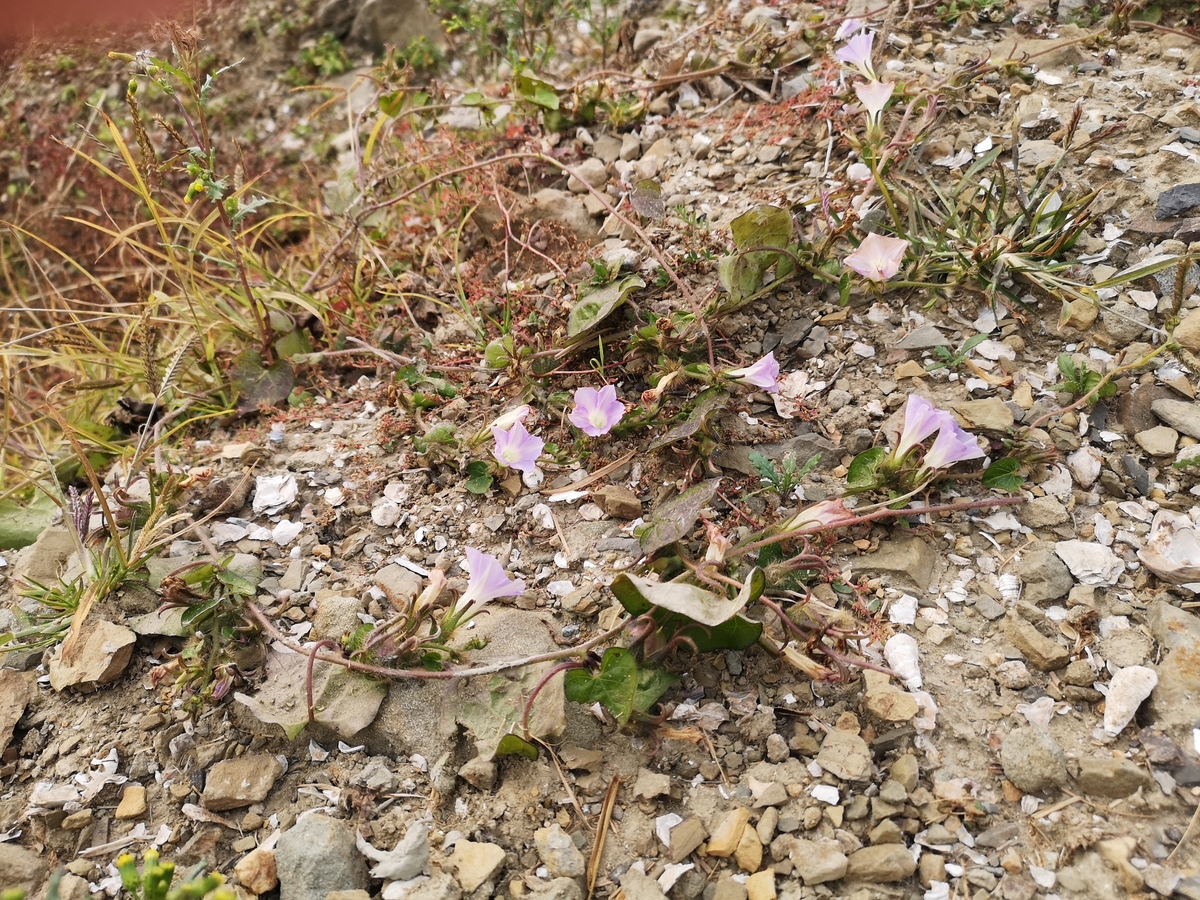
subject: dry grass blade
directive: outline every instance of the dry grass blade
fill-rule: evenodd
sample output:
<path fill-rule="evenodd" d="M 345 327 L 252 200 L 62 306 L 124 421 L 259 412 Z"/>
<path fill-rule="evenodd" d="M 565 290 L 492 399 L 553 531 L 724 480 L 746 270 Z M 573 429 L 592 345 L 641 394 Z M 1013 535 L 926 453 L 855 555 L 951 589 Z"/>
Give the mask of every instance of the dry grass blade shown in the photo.
<path fill-rule="evenodd" d="M 586 877 L 589 900 L 593 895 L 601 864 L 606 838 L 621 782 L 620 776 L 614 776 L 610 782 L 606 792 L 600 813 L 598 824 L 592 850 L 587 861 Z"/>

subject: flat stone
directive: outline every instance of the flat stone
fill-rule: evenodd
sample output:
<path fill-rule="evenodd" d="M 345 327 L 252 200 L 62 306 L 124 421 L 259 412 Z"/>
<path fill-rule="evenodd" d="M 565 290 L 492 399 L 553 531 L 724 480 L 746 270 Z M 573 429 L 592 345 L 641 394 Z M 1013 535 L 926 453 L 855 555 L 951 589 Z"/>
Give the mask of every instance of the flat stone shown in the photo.
<path fill-rule="evenodd" d="M 994 621 L 1004 616 L 1006 612 L 1006 607 L 998 601 L 986 594 L 980 594 L 975 599 L 974 609 L 980 615 L 989 621 Z"/>
<path fill-rule="evenodd" d="M 14 844 L 2 843 L 0 847 L 0 884 L 6 889 L 20 889 L 25 891 L 27 897 L 33 897 L 46 879 L 48 872 L 47 862 L 37 855 Z"/>
<path fill-rule="evenodd" d="M 588 192 L 587 187 L 602 188 L 608 179 L 607 168 L 601 160 L 590 158 L 572 167 L 575 173 L 568 180 L 568 189 L 573 193 L 580 194 Z"/>
<path fill-rule="evenodd" d="M 1110 548 L 1098 543 L 1079 540 L 1056 541 L 1055 553 L 1062 560 L 1077 582 L 1084 585 L 1109 586 L 1113 585 L 1125 570 L 1125 564 Z"/>
<path fill-rule="evenodd" d="M 865 688 L 864 701 L 868 711 L 876 717 L 889 722 L 908 722 L 919 712 L 919 704 L 913 695 L 895 686 L 888 674 L 867 669 L 863 671 Z"/>
<path fill-rule="evenodd" d="M 866 847 L 849 854 L 846 878 L 873 883 L 902 881 L 913 875 L 916 870 L 916 862 L 908 848 L 902 844 L 884 844 L 876 846 Z"/>
<path fill-rule="evenodd" d="M 763 859 L 763 846 L 755 829 L 747 827 L 743 829 L 741 836 L 733 855 L 735 861 L 741 869 L 749 873 L 757 872 L 761 867 Z"/>
<path fill-rule="evenodd" d="M 30 686 L 26 676 L 13 668 L 0 669 L 0 754 L 7 748 L 12 739 L 15 727 L 24 714 L 30 699 Z"/>
<path fill-rule="evenodd" d="M 988 848 L 997 849 L 1019 838 L 1021 834 L 1021 827 L 1014 823 L 1004 823 L 985 830 L 975 837 L 975 845 Z"/>
<path fill-rule="evenodd" d="M 1200 404 L 1196 403 L 1173 399 L 1164 398 L 1153 401 L 1151 408 L 1154 414 L 1164 423 L 1177 431 L 1195 438 L 1200 438 Z"/>
<path fill-rule="evenodd" d="M 895 346 L 900 349 L 909 350 L 927 349 L 947 345 L 947 340 L 943 333 L 935 326 L 928 323 L 919 326 L 897 341 Z"/>
<path fill-rule="evenodd" d="M 56 649 L 48 667 L 51 687 L 60 692 L 70 687 L 89 690 L 116 680 L 122 675 L 130 663 L 136 641 L 136 634 L 126 627 L 103 620 L 94 620 L 85 625 L 68 659 L 63 659 L 63 644 Z"/>
<path fill-rule="evenodd" d="M 604 135 L 596 139 L 592 147 L 592 154 L 604 164 L 615 162 L 620 156 L 622 140 L 610 135 Z"/>
<path fill-rule="evenodd" d="M 964 419 L 968 427 L 972 428 L 1002 432 L 1006 431 L 1012 427 L 1015 420 L 1012 410 L 997 396 L 982 400 L 970 401 L 954 404 L 950 407 Z"/>
<path fill-rule="evenodd" d="M 620 878 L 620 884 L 627 900 L 666 900 L 666 896 L 655 879 L 651 878 L 635 869 L 630 868 Z"/>
<path fill-rule="evenodd" d="M 275 757 L 268 754 L 249 754 L 244 756 L 220 761 L 213 765 L 207 775 L 201 803 L 205 808 L 217 812 L 243 807 L 265 800 L 275 782 L 283 772 L 283 766 Z"/>
<path fill-rule="evenodd" d="M 701 845 L 707 836 L 707 832 L 701 820 L 695 816 L 691 816 L 673 827 L 670 832 L 669 858 L 673 864 L 681 862 Z"/>
<path fill-rule="evenodd" d="M 1160 221 L 1183 215 L 1200 204 L 1200 183 L 1186 183 L 1176 185 L 1159 194 L 1155 206 L 1155 218 Z"/>
<path fill-rule="evenodd" d="M 548 827 L 535 830 L 534 838 L 535 844 L 540 859 L 553 878 L 564 877 L 569 878 L 582 877 L 586 870 L 586 860 L 570 836 L 556 823 Z"/>
<path fill-rule="evenodd" d="M 853 732 L 835 729 L 828 733 L 815 760 L 823 769 L 838 778 L 846 780 L 858 780 L 867 776 L 871 769 L 871 755 L 869 747 L 863 739 Z"/>
<path fill-rule="evenodd" d="M 797 839 L 793 843 L 788 856 L 794 867 L 794 872 L 807 885 L 814 885 L 837 880 L 845 876 L 848 868 L 848 859 L 837 842 Z"/>
<path fill-rule="evenodd" d="M 1157 601 L 1149 605 L 1147 620 L 1152 634 L 1160 644 L 1170 650 L 1155 668 L 1159 679 L 1149 698 L 1149 713 L 1154 723 L 1191 745 L 1193 728 L 1200 724 L 1200 619 L 1191 613 L 1174 607 L 1163 601 Z"/>
<path fill-rule="evenodd" d="M 728 812 L 714 830 L 706 845 L 705 855 L 720 858 L 726 858 L 732 855 L 737 848 L 742 834 L 750 820 L 751 814 L 750 809 L 739 807 Z"/>
<path fill-rule="evenodd" d="M 1150 429 L 1136 433 L 1134 437 L 1135 441 L 1151 456 L 1162 457 L 1173 455 L 1175 451 L 1180 434 L 1174 429 L 1166 426 L 1157 426 Z"/>
<path fill-rule="evenodd" d="M 747 893 L 747 900 L 776 900 L 775 873 L 773 869 L 769 868 L 752 875 L 746 880 L 745 885 Z"/>
<path fill-rule="evenodd" d="M 643 767 L 638 773 L 634 786 L 634 797 L 641 799 L 653 799 L 657 797 L 669 795 L 671 787 L 671 778 L 667 774 L 654 772 Z"/>
<path fill-rule="evenodd" d="M 1200 353 L 1200 308 L 1189 310 L 1176 327 L 1173 333 L 1173 339 L 1186 349 L 1194 353 Z"/>
<path fill-rule="evenodd" d="M 504 848 L 492 843 L 476 842 L 461 840 L 454 845 L 454 850 L 447 862 L 465 893 L 470 894 L 486 882 L 491 881 L 499 872 L 503 866 L 505 858 Z"/>
<path fill-rule="evenodd" d="M 736 880 L 728 873 L 722 873 L 717 880 L 712 900 L 746 900 L 748 894 L 743 884 Z"/>
<path fill-rule="evenodd" d="M 339 640 L 356 630 L 362 623 L 358 616 L 366 610 L 365 603 L 357 597 L 334 594 L 315 599 L 317 610 L 312 620 L 311 639 L 316 640 L 326 639 Z"/>
<path fill-rule="evenodd" d="M 374 577 L 375 583 L 387 596 L 392 605 L 397 608 L 403 608 L 420 594 L 423 588 L 423 578 L 406 568 L 397 564 L 390 564 L 378 570 Z"/>
<path fill-rule="evenodd" d="M 1056 641 L 1041 634 L 1035 626 L 1025 620 L 1014 610 L 1007 615 L 1004 624 L 1004 634 L 1006 639 L 1016 647 L 1030 664 L 1040 671 L 1052 671 L 1065 667 L 1070 661 L 1070 653 Z"/>
<path fill-rule="evenodd" d="M 1033 678 L 1024 662 L 1017 660 L 1011 660 L 996 667 L 995 676 L 1000 686 L 1011 690 L 1021 691 L 1033 684 Z"/>
<path fill-rule="evenodd" d="M 1148 311 L 1123 300 L 1119 300 L 1101 310 L 1100 317 L 1105 331 L 1115 345 L 1124 346 L 1134 342 L 1141 337 L 1149 323 L 1150 315 Z"/>
<path fill-rule="evenodd" d="M 854 568 L 856 575 L 887 578 L 901 587 L 914 588 L 922 592 L 927 591 L 932 583 L 936 556 L 929 544 L 917 537 L 908 534 L 881 540 L 879 547 L 875 552 L 855 559 Z"/>
<path fill-rule="evenodd" d="M 124 789 L 120 800 L 114 814 L 116 819 L 123 820 L 138 818 L 144 814 L 147 808 L 145 787 L 139 784 L 129 784 Z"/>
<path fill-rule="evenodd" d="M 641 154 L 641 143 L 638 137 L 631 132 L 627 132 L 622 136 L 619 156 L 621 160 L 629 162 L 638 159 Z"/>
<path fill-rule="evenodd" d="M 1030 500 L 1016 509 L 1016 516 L 1021 523 L 1031 528 L 1047 528 L 1062 524 L 1069 521 L 1070 516 L 1068 511 L 1058 499 L 1050 494 Z"/>
<path fill-rule="evenodd" d="M 403 900 L 459 900 L 462 896 L 462 890 L 458 883 L 449 872 L 434 871 L 429 878 L 418 881 L 416 885 L 405 891 L 403 895 Z M 528 897 L 539 897 L 538 892 L 532 892 Z M 581 900 L 577 896 L 568 900 Z M 549 883 L 553 886 L 558 880 Z"/>
<path fill-rule="evenodd" d="M 1128 796 L 1141 788 L 1148 788 L 1154 785 L 1150 775 L 1140 766 L 1130 760 L 1112 757 L 1084 758 L 1079 761 L 1079 772 L 1076 778 L 1077 785 L 1086 795 L 1110 798 L 1119 798 Z"/>
<path fill-rule="evenodd" d="M 331 891 L 367 890 L 368 874 L 365 860 L 357 848 L 354 833 L 342 822 L 321 814 L 310 814 L 301 818 L 280 837 L 275 853 L 280 886 L 280 900 L 324 900 Z"/>
<path fill-rule="evenodd" d="M 530 900 L 584 900 L 584 895 L 578 879 L 564 878 L 556 878 L 524 895 Z M 410 900 L 412 894 L 406 894 L 404 900 Z M 458 900 L 457 896 L 445 900 Z"/>
<path fill-rule="evenodd" d="M 1045 726 L 1033 726 L 1011 730 L 1001 746 L 1000 759 L 1005 776 L 1021 791 L 1037 793 L 1068 785 L 1069 778 L 1062 749 Z"/>
<path fill-rule="evenodd" d="M 600 508 L 606 513 L 614 518 L 632 520 L 642 516 L 642 504 L 636 495 L 628 488 L 623 485 L 609 484 L 593 492 L 592 497 Z"/>

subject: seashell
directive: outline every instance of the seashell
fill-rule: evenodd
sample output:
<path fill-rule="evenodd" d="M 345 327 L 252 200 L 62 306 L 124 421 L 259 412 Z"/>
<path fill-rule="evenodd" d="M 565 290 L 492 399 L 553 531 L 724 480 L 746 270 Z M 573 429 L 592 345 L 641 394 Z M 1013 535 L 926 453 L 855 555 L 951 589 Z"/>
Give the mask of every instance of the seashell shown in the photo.
<path fill-rule="evenodd" d="M 1103 460 L 1098 452 L 1089 446 L 1083 446 L 1068 456 L 1066 460 L 1069 469 L 1077 484 L 1084 489 L 1091 487 L 1099 477 Z"/>
<path fill-rule="evenodd" d="M 888 665 L 905 684 L 910 691 L 920 690 L 923 685 L 919 664 L 919 652 L 916 640 L 908 634 L 898 634 L 888 639 L 884 647 L 884 655 Z"/>
<path fill-rule="evenodd" d="M 1178 584 L 1200 581 L 1200 530 L 1188 516 L 1166 510 L 1159 510 L 1154 516 L 1150 534 L 1143 549 L 1137 552 L 1139 559 L 1155 574 L 1169 583 Z"/>
<path fill-rule="evenodd" d="M 1105 732 L 1112 736 L 1118 735 L 1133 718 L 1142 702 L 1150 696 L 1158 681 L 1157 673 L 1151 668 L 1144 666 L 1128 666 L 1117 672 L 1111 680 L 1105 706 L 1103 725 Z"/>
<path fill-rule="evenodd" d="M 1023 716 L 1031 726 L 1048 725 L 1053 719 L 1055 712 L 1055 702 L 1050 696 L 1042 696 L 1032 703 L 1016 704 L 1015 711 Z"/>
<path fill-rule="evenodd" d="M 1001 596 L 1005 602 L 1011 605 L 1019 601 L 1022 590 L 1020 580 L 1015 574 L 1007 573 L 998 577 L 996 581 L 996 586 Z"/>

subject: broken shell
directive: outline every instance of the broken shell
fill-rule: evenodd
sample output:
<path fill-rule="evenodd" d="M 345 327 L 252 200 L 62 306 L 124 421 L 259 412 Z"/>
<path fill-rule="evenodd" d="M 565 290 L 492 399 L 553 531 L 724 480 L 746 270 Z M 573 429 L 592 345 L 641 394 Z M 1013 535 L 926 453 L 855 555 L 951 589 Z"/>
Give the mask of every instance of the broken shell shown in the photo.
<path fill-rule="evenodd" d="M 1200 581 L 1200 530 L 1188 516 L 1166 510 L 1159 510 L 1154 517 L 1149 537 L 1143 549 L 1138 552 L 1138 556 L 1148 569 L 1165 581 L 1175 584 L 1181 584 Z"/>
<path fill-rule="evenodd" d="M 1083 488 L 1089 488 L 1099 477 L 1102 465 L 1102 458 L 1096 450 L 1088 446 L 1084 446 L 1069 455 L 1066 460 L 1069 469 L 1077 484 Z"/>
<path fill-rule="evenodd" d="M 1015 574 L 1007 573 L 998 577 L 996 582 L 996 586 L 1001 596 L 1005 602 L 1011 605 L 1019 601 L 1021 594 L 1021 586 L 1020 579 Z"/>
<path fill-rule="evenodd" d="M 916 640 L 907 634 L 897 634 L 890 638 L 884 646 L 884 655 L 889 666 L 911 691 L 919 690 L 923 685 L 919 664 L 919 652 Z"/>
<path fill-rule="evenodd" d="M 1154 670 L 1145 666 L 1128 666 L 1118 671 L 1111 680 L 1105 706 L 1103 726 L 1105 732 L 1112 736 L 1118 735 L 1133 718 L 1142 702 L 1149 697 L 1157 683 L 1158 677 Z"/>

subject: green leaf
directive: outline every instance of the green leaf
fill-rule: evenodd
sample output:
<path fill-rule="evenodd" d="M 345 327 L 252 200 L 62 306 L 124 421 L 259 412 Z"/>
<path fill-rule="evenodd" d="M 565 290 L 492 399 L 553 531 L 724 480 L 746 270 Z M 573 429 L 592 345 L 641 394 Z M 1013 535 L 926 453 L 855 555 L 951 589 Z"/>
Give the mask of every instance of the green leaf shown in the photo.
<path fill-rule="evenodd" d="M 788 211 L 769 205 L 760 205 L 735 218 L 731 223 L 731 228 L 735 245 L 739 250 L 763 246 L 784 248 L 791 240 L 793 230 L 792 216 Z"/>
<path fill-rule="evenodd" d="M 483 474 L 466 479 L 465 486 L 468 491 L 474 494 L 481 495 L 486 493 L 492 486 L 494 479 L 490 474 Z"/>
<path fill-rule="evenodd" d="M 881 482 L 878 473 L 879 466 L 887 456 L 887 449 L 878 447 L 863 452 L 856 456 L 849 467 L 847 475 L 847 489 L 855 491 L 869 490 L 879 486 Z"/>
<path fill-rule="evenodd" d="M 582 669 L 568 671 L 564 679 L 564 694 L 570 700 L 584 704 L 599 703 L 612 714 L 621 726 L 626 725 L 634 713 L 646 713 L 675 681 L 675 677 L 657 668 L 639 668 L 635 658 L 628 650 L 613 647 L 605 650 L 599 671 L 594 674 Z"/>
<path fill-rule="evenodd" d="M 659 219 L 664 215 L 665 207 L 662 198 L 662 189 L 656 182 L 650 179 L 641 179 L 635 184 L 630 196 L 630 204 L 639 215 L 649 219 Z"/>
<path fill-rule="evenodd" d="M 760 205 L 735 218 L 731 224 L 735 247 L 739 252 L 720 261 L 718 268 L 718 278 L 731 295 L 732 302 L 722 307 L 726 311 L 730 311 L 750 299 L 762 286 L 763 276 L 771 266 L 777 266 L 776 277 L 783 278 L 794 269 L 794 262 L 788 254 L 755 248 L 773 247 L 783 249 L 789 248 L 793 231 L 792 215 L 787 211 L 770 205 Z"/>
<path fill-rule="evenodd" d="M 646 283 L 636 275 L 629 275 L 599 287 L 586 284 L 580 285 L 577 301 L 569 314 L 568 323 L 568 337 L 575 337 L 592 329 L 602 322 L 620 306 L 634 290 L 646 287 Z"/>
<path fill-rule="evenodd" d="M 651 605 L 677 613 L 703 625 L 715 626 L 729 620 L 746 606 L 753 591 L 753 586 L 749 580 L 736 597 L 729 598 L 692 584 L 677 582 L 655 582 L 622 572 L 617 580 L 624 579 Z"/>
<path fill-rule="evenodd" d="M 277 406 L 286 401 L 296 382 L 291 364 L 282 359 L 265 368 L 261 356 L 256 350 L 248 349 L 238 354 L 233 360 L 229 375 L 231 383 L 237 392 L 239 409 L 253 411 L 262 406 Z"/>
<path fill-rule="evenodd" d="M 517 96 L 521 99 L 548 110 L 557 111 L 559 107 L 559 97 L 557 92 L 551 84 L 537 77 L 528 68 L 514 74 L 514 82 Z"/>
<path fill-rule="evenodd" d="M 773 484 L 777 482 L 780 478 L 780 474 L 778 473 L 772 460 L 760 451 L 755 450 L 749 452 L 748 457 L 750 462 L 761 477 L 763 481 Z"/>
<path fill-rule="evenodd" d="M 716 627 L 708 628 L 695 624 L 681 628 L 676 632 L 686 636 L 694 642 L 697 652 L 706 653 L 722 650 L 744 650 L 756 643 L 762 634 L 763 628 L 761 623 L 755 622 L 738 615 Z"/>
<path fill-rule="evenodd" d="M 667 431 L 663 436 L 651 443 L 648 449 L 654 451 L 690 437 L 703 427 L 709 416 L 725 407 L 730 396 L 719 388 L 713 387 L 705 390 L 697 397 L 684 420 Z"/>
<path fill-rule="evenodd" d="M 539 754 L 536 746 L 515 734 L 507 734 L 499 741 L 495 752 L 496 756 L 510 756 L 515 755 L 523 757 L 531 761 L 536 761 Z"/>
<path fill-rule="evenodd" d="M 34 543 L 39 535 L 51 522 L 58 510 L 58 505 L 45 493 L 37 491 L 28 503 L 23 505 L 12 499 L 0 500 L 0 549 L 19 549 Z"/>
<path fill-rule="evenodd" d="M 1007 457 L 998 460 L 991 464 L 985 471 L 982 477 L 982 482 L 984 486 L 994 490 L 1009 491 L 1016 491 L 1024 481 L 1024 477 L 1017 474 L 1021 467 L 1021 463 L 1015 459 Z"/>
<path fill-rule="evenodd" d="M 687 489 L 677 497 L 659 506 L 650 517 L 649 526 L 639 537 L 643 552 L 648 555 L 683 538 L 691 531 L 703 508 L 710 502 L 721 482 L 722 478 L 713 478 Z"/>
<path fill-rule="evenodd" d="M 483 356 L 483 363 L 486 368 L 495 370 L 507 368 L 511 361 L 513 350 L 513 339 L 510 334 L 493 340 L 486 345 Z"/>

